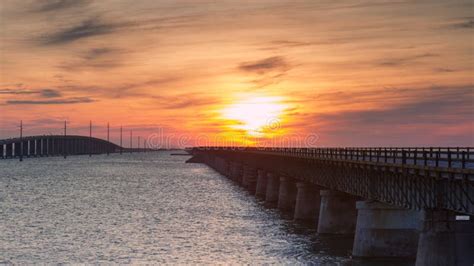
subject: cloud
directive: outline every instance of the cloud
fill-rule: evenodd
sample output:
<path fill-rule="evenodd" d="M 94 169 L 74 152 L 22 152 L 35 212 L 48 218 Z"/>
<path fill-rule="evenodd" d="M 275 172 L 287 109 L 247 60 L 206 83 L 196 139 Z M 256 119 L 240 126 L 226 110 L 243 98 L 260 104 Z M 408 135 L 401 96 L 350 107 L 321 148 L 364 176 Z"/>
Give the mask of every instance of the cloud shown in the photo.
<path fill-rule="evenodd" d="M 312 120 L 333 125 L 338 125 L 342 128 L 357 127 L 364 130 L 373 126 L 396 127 L 402 125 L 420 125 L 424 124 L 453 125 L 470 122 L 474 113 L 474 104 L 473 106 L 474 92 L 472 86 L 462 86 L 460 87 L 434 87 L 417 90 L 402 90 L 397 103 L 393 103 L 367 109 L 358 109 L 346 110 L 333 113 L 322 113 L 314 114 Z M 353 97 L 349 94 L 340 93 L 330 96 L 336 98 L 363 99 L 355 95 Z M 379 93 L 377 97 L 382 103 L 382 99 L 389 98 L 394 96 L 393 92 Z M 371 101 L 377 101 L 377 99 L 371 99 Z"/>
<path fill-rule="evenodd" d="M 21 89 L 0 89 L 0 94 L 9 95 L 14 95 L 29 94 L 33 94 L 37 93 L 36 91 Z"/>
<path fill-rule="evenodd" d="M 184 108 L 203 106 L 210 105 L 218 103 L 218 100 L 213 98 L 207 97 L 197 97 L 195 96 L 191 97 L 185 93 L 181 95 L 173 96 L 154 96 L 153 98 L 158 101 L 159 107 L 163 109 L 186 109 Z"/>
<path fill-rule="evenodd" d="M 68 104 L 89 103 L 94 102 L 96 101 L 92 99 L 87 97 L 70 97 L 72 98 L 68 98 L 49 100 L 10 100 L 6 101 L 6 104 L 11 105 L 57 105 Z"/>
<path fill-rule="evenodd" d="M 46 98 L 51 98 L 60 97 L 61 95 L 61 93 L 59 91 L 51 89 L 44 89 L 40 91 L 39 92 L 41 96 L 41 97 Z"/>
<path fill-rule="evenodd" d="M 405 88 L 400 89 L 394 88 L 368 92 L 338 92 L 326 94 L 311 100 L 317 102 L 321 100 L 339 111 L 317 112 L 313 113 L 295 112 L 288 114 L 292 118 L 287 126 L 294 129 L 299 129 L 320 135 L 324 145 L 335 145 L 340 146 L 357 144 L 362 146 L 393 145 L 441 145 L 472 145 L 472 117 L 474 117 L 474 90 L 472 85 L 455 87 L 441 86 L 415 89 Z"/>
<path fill-rule="evenodd" d="M 55 11 L 72 8 L 73 7 L 83 6 L 89 4 L 90 0 L 50 0 L 46 1 L 42 1 L 40 6 L 33 11 L 38 12 L 46 12 Z"/>
<path fill-rule="evenodd" d="M 463 22 L 457 23 L 452 24 L 452 27 L 457 28 L 466 29 L 470 29 L 474 28 L 474 19 L 470 19 L 468 20 Z"/>
<path fill-rule="evenodd" d="M 118 25 L 112 24 L 103 23 L 98 19 L 90 19 L 85 21 L 84 21 L 79 25 L 74 26 L 70 28 L 64 29 L 55 33 L 43 36 L 40 38 L 42 45 L 55 45 L 66 44 L 86 38 L 103 35 L 109 34 L 113 32 L 117 29 Z"/>
<path fill-rule="evenodd" d="M 114 55 L 119 52 L 124 50 L 105 47 L 100 47 L 98 48 L 93 48 L 87 51 L 82 57 L 83 59 L 88 60 L 94 60 L 98 58 L 98 57 L 102 57 L 108 55 Z"/>
<path fill-rule="evenodd" d="M 93 48 L 80 53 L 78 57 L 74 60 L 72 60 L 59 64 L 58 67 L 68 71 L 72 71 L 94 69 L 108 69 L 116 67 L 122 66 L 123 56 L 129 52 L 128 50 L 108 47 L 99 47 L 97 48 Z"/>
<path fill-rule="evenodd" d="M 41 45 L 57 45 L 68 44 L 82 39 L 111 34 L 120 30 L 135 30 L 133 31 L 142 30 L 156 30 L 168 28 L 180 28 L 188 26 L 196 26 L 193 24 L 199 16 L 195 15 L 183 15 L 181 16 L 173 16 L 154 19 L 135 20 L 111 22 L 105 22 L 99 17 L 95 17 L 84 20 L 78 24 L 71 27 L 64 28 L 55 32 L 43 35 L 38 40 Z"/>
<path fill-rule="evenodd" d="M 0 94 L 9 95 L 27 95 L 36 94 L 43 98 L 50 98 L 59 97 L 62 95 L 59 91 L 52 89 L 29 90 L 24 89 L 0 89 Z"/>
<path fill-rule="evenodd" d="M 288 64 L 283 57 L 277 56 L 273 57 L 271 57 L 253 62 L 245 62 L 240 64 L 238 68 L 243 71 L 249 72 L 253 72 L 261 74 L 274 70 L 286 70 L 289 66 Z"/>
<path fill-rule="evenodd" d="M 456 70 L 450 68 L 436 67 L 438 68 L 434 68 L 433 71 L 436 72 L 446 73 L 455 72 Z"/>
<path fill-rule="evenodd" d="M 422 59 L 437 57 L 440 55 L 430 53 L 424 53 L 426 54 L 422 54 L 405 57 L 400 58 L 396 58 L 386 59 L 377 63 L 376 65 L 381 66 L 393 67 L 403 65 L 405 65 L 409 63 L 413 63 L 421 59 Z"/>

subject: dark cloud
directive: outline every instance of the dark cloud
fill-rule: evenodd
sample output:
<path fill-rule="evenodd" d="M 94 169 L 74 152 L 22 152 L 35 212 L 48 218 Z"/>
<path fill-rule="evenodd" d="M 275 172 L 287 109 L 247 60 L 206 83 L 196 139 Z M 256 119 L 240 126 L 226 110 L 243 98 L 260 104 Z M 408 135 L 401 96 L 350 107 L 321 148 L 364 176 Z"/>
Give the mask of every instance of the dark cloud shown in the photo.
<path fill-rule="evenodd" d="M 94 102 L 96 101 L 92 99 L 87 97 L 73 97 L 69 98 L 66 98 L 50 100 L 10 100 L 6 101 L 6 104 L 11 105 L 57 105 L 68 104 L 89 103 Z"/>
<path fill-rule="evenodd" d="M 61 95 L 61 93 L 59 91 L 51 89 L 44 89 L 40 91 L 39 92 L 41 96 L 41 97 L 46 98 L 51 98 L 60 97 Z"/>
<path fill-rule="evenodd" d="M 218 103 L 218 100 L 208 97 L 199 97 L 195 96 L 191 97 L 186 94 L 175 96 L 154 96 L 153 98 L 158 101 L 159 107 L 163 109 L 179 109 L 193 107 L 210 105 Z"/>
<path fill-rule="evenodd" d="M 42 44 L 47 45 L 53 45 L 66 44 L 82 39 L 97 36 L 109 34 L 113 32 L 117 29 L 118 25 L 112 24 L 103 23 L 98 19 L 91 19 L 84 21 L 79 25 L 59 31 L 50 35 L 46 35 L 40 38 Z"/>
<path fill-rule="evenodd" d="M 23 89 L 0 89 L 0 94 L 11 95 L 29 95 L 33 94 L 38 95 L 43 98 L 49 98 L 60 97 L 61 93 L 59 91 L 52 89 L 29 90 Z"/>
<path fill-rule="evenodd" d="M 276 40 L 276 41 L 269 42 L 271 46 L 284 47 L 292 48 L 293 47 L 298 47 L 314 45 L 317 43 L 307 42 L 294 41 L 286 40 Z"/>
<path fill-rule="evenodd" d="M 340 111 L 325 113 L 301 113 L 291 114 L 294 118 L 294 122 L 288 126 L 297 127 L 302 127 L 321 136 L 322 141 L 330 143 L 326 145 L 366 145 L 370 146 L 385 145 L 432 145 L 472 145 L 473 141 L 472 134 L 472 117 L 474 117 L 474 89 L 472 85 L 455 87 L 434 87 L 415 89 L 401 89 L 391 88 L 370 92 L 377 96 L 371 96 L 364 92 L 339 92 L 320 96 L 323 101 L 329 101 L 333 107 L 337 104 L 345 108 Z M 354 107 L 353 102 L 360 104 Z M 318 97 L 312 101 L 318 101 Z"/>
<path fill-rule="evenodd" d="M 68 8 L 83 6 L 89 4 L 90 0 L 49 0 L 45 1 L 41 1 L 41 5 L 33 11 L 40 12 L 45 12 L 56 11 L 64 9 L 70 9 Z"/>
<path fill-rule="evenodd" d="M 144 97 L 142 98 L 148 97 L 152 98 L 155 97 L 153 93 L 148 90 L 142 90 L 145 88 L 152 88 L 158 91 L 165 90 L 165 87 L 178 84 L 181 81 L 186 80 L 181 76 L 167 76 L 159 78 L 153 79 L 141 82 L 131 83 L 125 83 L 121 85 L 107 86 L 108 85 L 100 86 L 90 86 L 72 85 L 68 85 L 58 86 L 62 91 L 76 94 L 78 93 L 96 96 L 100 98 L 105 98 L 118 99 L 123 98 Z"/>
<path fill-rule="evenodd" d="M 437 57 L 440 55 L 430 53 L 427 53 L 423 54 L 416 55 L 400 58 L 396 58 L 386 59 L 379 62 L 375 65 L 382 66 L 393 67 L 397 66 L 404 65 L 411 63 L 413 63 L 421 59 L 422 59 Z"/>
<path fill-rule="evenodd" d="M 288 64 L 283 57 L 277 56 L 273 57 L 271 57 L 253 62 L 245 62 L 240 64 L 238 68 L 241 70 L 249 72 L 253 72 L 262 74 L 273 70 L 284 70 L 288 68 L 289 66 Z"/>
<path fill-rule="evenodd" d="M 31 94 L 39 93 L 36 91 L 22 89 L 0 89 L 0 94 L 11 95 Z"/>
<path fill-rule="evenodd" d="M 123 51 L 124 50 L 105 47 L 101 47 L 99 48 L 94 48 L 89 50 L 84 54 L 82 58 L 83 58 L 86 60 L 92 60 L 108 55 L 114 55 L 114 56 L 119 52 Z"/>
<path fill-rule="evenodd" d="M 448 68 L 438 67 L 439 68 L 434 68 L 434 72 L 439 72 L 444 73 L 442 72 L 446 73 L 455 72 L 456 70 Z"/>
<path fill-rule="evenodd" d="M 464 22 L 456 23 L 455 23 L 451 25 L 455 28 L 467 29 L 471 29 L 474 28 L 474 19 L 470 19 Z"/>
<path fill-rule="evenodd" d="M 79 54 L 79 55 L 76 59 L 61 63 L 58 67 L 68 71 L 86 70 L 93 69 L 108 69 L 118 67 L 123 65 L 123 56 L 130 52 L 128 50 L 108 47 L 99 47 L 90 49 Z"/>
<path fill-rule="evenodd" d="M 346 126 L 358 126 L 362 128 L 369 128 L 376 125 L 392 127 L 403 125 L 437 124 L 442 125 L 453 125 L 471 121 L 474 114 L 474 91 L 472 86 L 450 88 L 442 87 L 435 87 L 419 90 L 415 93 L 403 92 L 409 94 L 401 98 L 405 100 L 398 103 L 378 108 L 366 110 L 348 110 L 335 113 L 316 114 L 314 118 L 319 121 L 323 120 L 331 124 L 340 124 Z M 378 97 L 382 99 L 389 96 L 380 94 Z M 342 94 L 336 97 L 344 97 Z"/>

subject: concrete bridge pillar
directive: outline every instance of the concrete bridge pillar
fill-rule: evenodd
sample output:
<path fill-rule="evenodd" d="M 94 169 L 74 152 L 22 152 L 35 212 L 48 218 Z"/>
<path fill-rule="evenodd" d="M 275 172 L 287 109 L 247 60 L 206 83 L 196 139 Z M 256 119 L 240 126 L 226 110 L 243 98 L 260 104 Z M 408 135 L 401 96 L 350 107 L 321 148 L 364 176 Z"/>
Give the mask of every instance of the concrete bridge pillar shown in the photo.
<path fill-rule="evenodd" d="M 242 173 L 243 173 L 242 169 L 242 165 L 238 162 L 233 162 L 232 165 L 232 179 L 236 182 L 240 184 L 241 182 L 242 184 Z"/>
<path fill-rule="evenodd" d="M 320 208 L 317 232 L 320 234 L 352 234 L 355 232 L 357 216 L 356 202 L 358 198 L 349 194 L 332 190 L 320 190 Z"/>
<path fill-rule="evenodd" d="M 266 193 L 267 181 L 267 172 L 263 170 L 258 170 L 258 175 L 257 180 L 256 191 L 255 195 L 258 197 L 263 198 L 265 198 Z"/>
<path fill-rule="evenodd" d="M 213 164 L 211 165 L 214 169 L 215 170 L 222 175 L 225 175 L 225 160 L 223 158 L 219 157 L 214 157 Z"/>
<path fill-rule="evenodd" d="M 55 140 L 53 139 L 49 139 L 50 144 L 49 151 L 49 155 L 52 156 L 56 154 L 55 149 L 56 148 L 55 145 Z"/>
<path fill-rule="evenodd" d="M 50 139 L 45 139 L 45 146 L 46 144 L 45 149 L 46 153 L 44 154 L 47 156 L 49 156 L 51 151 L 51 146 L 50 148 L 51 143 Z"/>
<path fill-rule="evenodd" d="M 297 190 L 296 202 L 295 206 L 294 219 L 302 221 L 318 221 L 318 219 L 320 208 L 320 187 L 314 185 L 306 182 L 299 182 L 296 184 Z"/>
<path fill-rule="evenodd" d="M 246 188 L 252 193 L 254 193 L 256 189 L 257 179 L 257 170 L 255 167 L 247 165 L 245 165 L 243 169 L 243 178 L 242 185 Z"/>
<path fill-rule="evenodd" d="M 4 158 L 4 153 L 5 147 L 4 149 L 4 144 L 0 144 L 0 158 L 4 159 L 2 158 Z"/>
<path fill-rule="evenodd" d="M 28 143 L 28 157 L 31 157 L 35 155 L 35 141 L 37 140 L 29 140 Z"/>
<path fill-rule="evenodd" d="M 391 257 L 404 258 L 415 258 L 417 250 L 418 240 L 419 232 L 418 234 L 420 212 L 418 211 L 403 209 L 399 207 L 373 201 L 357 201 L 357 207 L 358 213 L 356 231 L 353 248 L 353 257 L 360 257 L 385 258 Z"/>
<path fill-rule="evenodd" d="M 266 204 L 270 206 L 275 206 L 278 202 L 279 196 L 279 192 L 280 180 L 278 176 L 273 173 L 267 173 L 267 183 L 265 197 Z"/>
<path fill-rule="evenodd" d="M 296 184 L 295 180 L 289 177 L 285 176 L 281 176 L 280 179 L 279 195 L 278 202 L 278 208 L 283 211 L 291 211 L 295 209 L 297 191 Z"/>
<path fill-rule="evenodd" d="M 6 144 L 6 148 L 5 146 L 6 152 L 4 153 L 6 153 L 5 157 L 8 158 L 13 158 L 14 156 L 14 144 L 12 143 L 8 144 Z"/>
<path fill-rule="evenodd" d="M 39 154 L 41 157 L 45 155 L 44 140 L 45 139 L 41 138 L 39 144 Z"/>
<path fill-rule="evenodd" d="M 29 157 L 29 142 L 27 139 L 26 141 L 22 141 L 21 144 L 21 148 L 22 154 L 20 154 L 24 157 Z"/>
<path fill-rule="evenodd" d="M 466 265 L 472 265 L 474 262 L 474 222 L 470 216 L 470 220 L 455 220 L 455 215 L 447 211 L 437 210 L 424 210 L 421 215 L 421 232 L 419 238 L 416 262 L 416 266 L 449 265 L 457 266 Z"/>
<path fill-rule="evenodd" d="M 13 148 L 12 157 L 16 157 L 19 156 L 20 152 L 21 152 L 20 149 L 20 143 L 13 143 L 13 147 L 12 145 Z"/>
<path fill-rule="evenodd" d="M 33 154 L 36 158 L 38 155 L 38 147 L 39 141 L 38 139 L 34 139 L 33 142 Z"/>

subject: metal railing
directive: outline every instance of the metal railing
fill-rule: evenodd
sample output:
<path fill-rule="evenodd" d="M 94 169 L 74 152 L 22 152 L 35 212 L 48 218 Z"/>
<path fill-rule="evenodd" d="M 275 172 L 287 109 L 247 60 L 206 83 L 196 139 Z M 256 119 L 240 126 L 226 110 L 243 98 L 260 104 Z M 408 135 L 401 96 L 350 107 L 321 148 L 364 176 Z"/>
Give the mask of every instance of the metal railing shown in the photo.
<path fill-rule="evenodd" d="M 196 149 L 213 150 L 231 150 L 261 152 L 268 152 L 285 155 L 314 158 L 361 161 L 407 165 L 413 165 L 434 167 L 453 168 L 467 169 L 474 168 L 474 148 L 470 147 L 398 147 L 354 148 L 350 147 L 346 148 L 285 148 L 263 147 L 213 147 L 207 146 L 205 147 L 196 147 Z"/>

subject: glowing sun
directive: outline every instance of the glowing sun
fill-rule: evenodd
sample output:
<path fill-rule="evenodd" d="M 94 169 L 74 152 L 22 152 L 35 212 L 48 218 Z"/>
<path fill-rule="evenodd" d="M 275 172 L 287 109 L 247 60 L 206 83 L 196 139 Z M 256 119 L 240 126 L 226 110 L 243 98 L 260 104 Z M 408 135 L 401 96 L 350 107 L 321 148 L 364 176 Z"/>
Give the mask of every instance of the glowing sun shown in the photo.
<path fill-rule="evenodd" d="M 281 97 L 249 97 L 233 104 L 222 110 L 222 114 L 223 118 L 231 122 L 231 127 L 238 130 L 243 130 L 249 135 L 257 137 L 262 137 L 271 130 L 275 130 L 278 128 L 281 121 L 281 117 L 286 107 L 281 101 Z"/>

